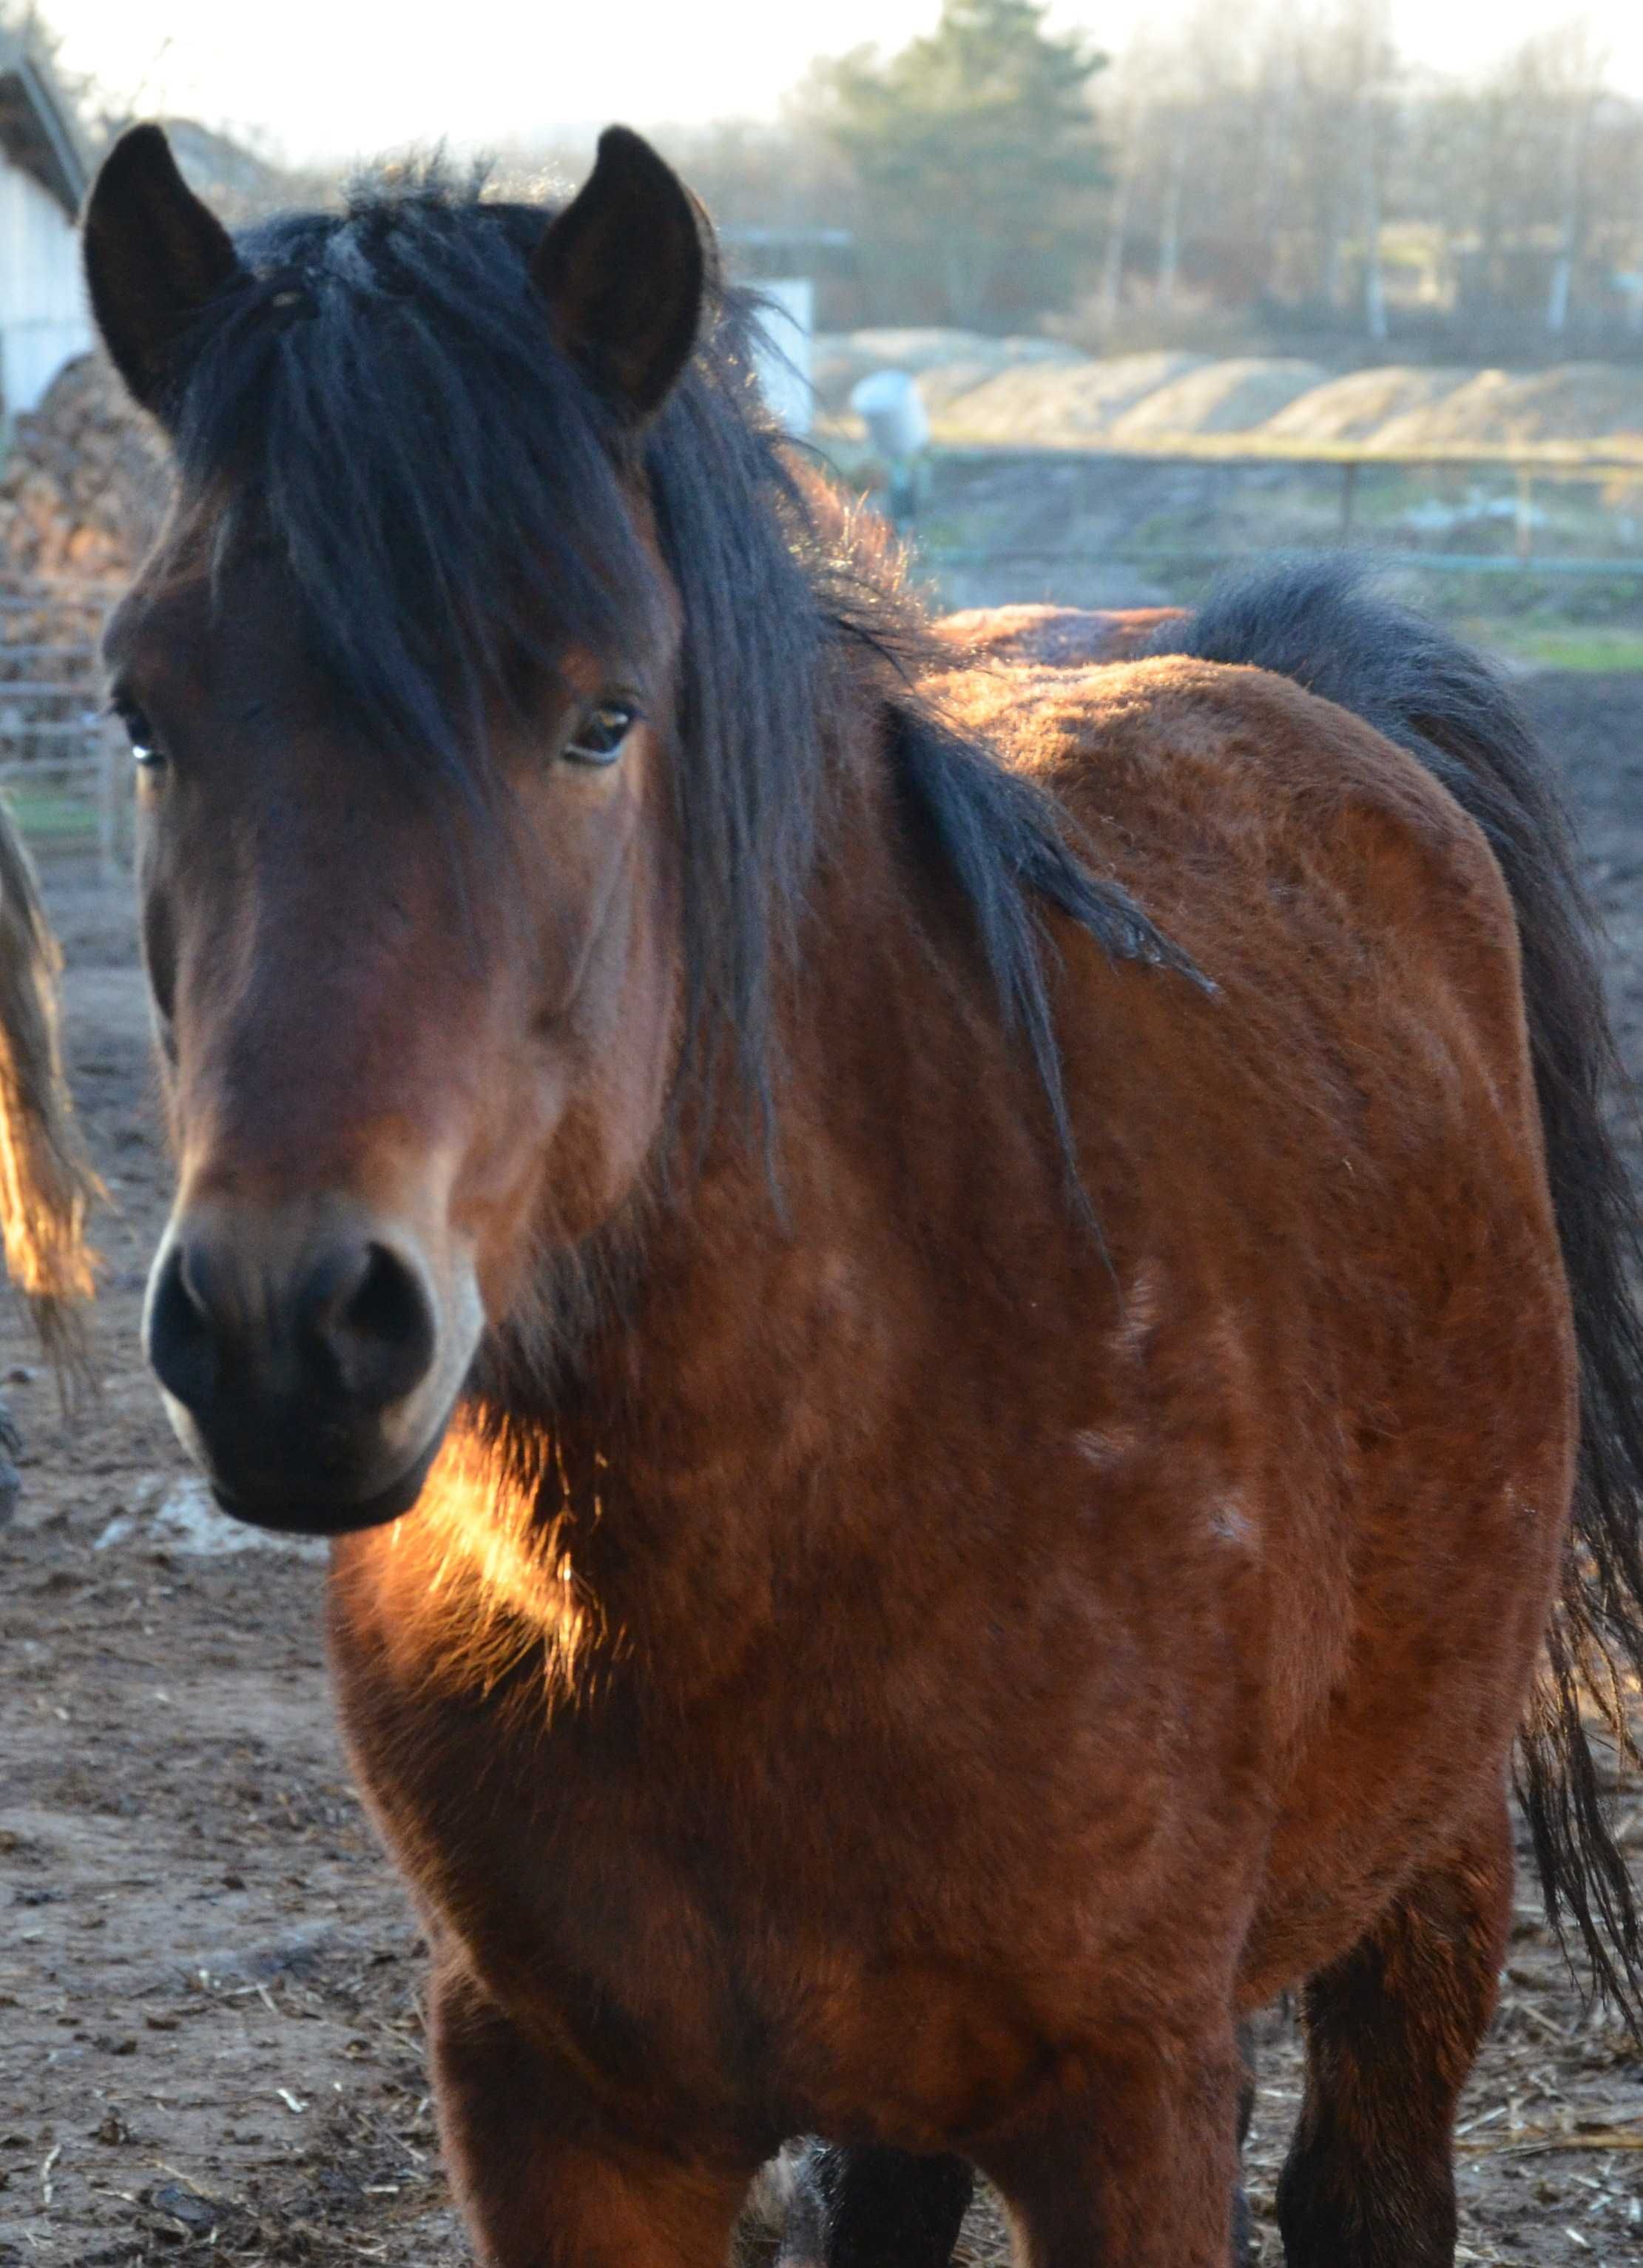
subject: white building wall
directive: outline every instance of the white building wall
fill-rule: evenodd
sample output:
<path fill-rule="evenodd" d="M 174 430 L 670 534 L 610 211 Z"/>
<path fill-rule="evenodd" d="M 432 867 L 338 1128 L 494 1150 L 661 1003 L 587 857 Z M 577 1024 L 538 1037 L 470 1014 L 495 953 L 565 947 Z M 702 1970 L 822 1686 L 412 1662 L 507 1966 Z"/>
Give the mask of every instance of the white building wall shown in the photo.
<path fill-rule="evenodd" d="M 54 198 L 31 176 L 0 158 L 0 412 L 11 416 L 33 409 L 62 364 L 92 345 L 92 331 L 84 299 L 76 231 Z"/>

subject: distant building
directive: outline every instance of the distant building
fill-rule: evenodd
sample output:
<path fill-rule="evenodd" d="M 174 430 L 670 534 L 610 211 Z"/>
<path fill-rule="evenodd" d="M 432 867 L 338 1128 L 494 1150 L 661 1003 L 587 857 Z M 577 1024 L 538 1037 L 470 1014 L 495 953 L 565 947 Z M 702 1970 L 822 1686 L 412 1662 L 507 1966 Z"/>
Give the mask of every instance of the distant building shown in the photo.
<path fill-rule="evenodd" d="M 46 60 L 12 35 L 0 29 L 0 422 L 33 409 L 62 365 L 91 346 L 92 332 L 82 285 L 76 220 L 90 177 L 90 162 L 71 107 Z"/>

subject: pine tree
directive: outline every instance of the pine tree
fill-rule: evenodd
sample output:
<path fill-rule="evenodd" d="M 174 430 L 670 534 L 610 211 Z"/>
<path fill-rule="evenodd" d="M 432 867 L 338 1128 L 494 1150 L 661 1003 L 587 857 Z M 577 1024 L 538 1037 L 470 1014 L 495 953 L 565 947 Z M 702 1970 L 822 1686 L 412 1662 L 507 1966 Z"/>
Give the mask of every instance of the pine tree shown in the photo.
<path fill-rule="evenodd" d="M 882 296 L 914 314 L 986 330 L 1068 302 L 1081 271 L 1093 266 L 1099 254 L 1097 193 L 1108 180 L 1087 90 L 1106 61 L 1077 35 L 1053 36 L 1044 28 L 1047 8 L 1033 0 L 945 0 L 937 27 L 888 61 L 862 49 L 818 73 L 822 126 L 853 169 L 860 197 L 862 254 Z"/>

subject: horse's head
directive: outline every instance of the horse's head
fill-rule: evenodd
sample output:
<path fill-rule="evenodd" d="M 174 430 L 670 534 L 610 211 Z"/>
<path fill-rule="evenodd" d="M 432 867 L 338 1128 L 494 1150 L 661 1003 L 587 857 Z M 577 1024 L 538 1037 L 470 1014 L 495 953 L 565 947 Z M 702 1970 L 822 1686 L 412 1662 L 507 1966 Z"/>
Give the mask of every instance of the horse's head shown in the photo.
<path fill-rule="evenodd" d="M 705 282 L 698 217 L 675 177 L 638 137 L 613 129 L 586 188 L 560 215 L 455 199 L 417 180 L 340 214 L 280 224 L 236 244 L 185 186 L 158 129 L 137 128 L 116 146 L 92 191 L 84 227 L 90 292 L 106 344 L 135 396 L 165 423 L 176 444 L 179 491 L 165 535 L 108 628 L 106 658 L 139 770 L 143 927 L 179 1162 L 179 1194 L 149 1286 L 146 1342 L 176 1425 L 231 1508 L 264 1524 L 335 1532 L 389 1519 L 414 1502 L 488 1326 L 508 1317 L 545 1242 L 585 1238 L 628 1200 L 655 1146 L 679 1043 L 685 983 L 669 770 L 680 615 L 642 468 L 646 431 L 692 353 Z"/>

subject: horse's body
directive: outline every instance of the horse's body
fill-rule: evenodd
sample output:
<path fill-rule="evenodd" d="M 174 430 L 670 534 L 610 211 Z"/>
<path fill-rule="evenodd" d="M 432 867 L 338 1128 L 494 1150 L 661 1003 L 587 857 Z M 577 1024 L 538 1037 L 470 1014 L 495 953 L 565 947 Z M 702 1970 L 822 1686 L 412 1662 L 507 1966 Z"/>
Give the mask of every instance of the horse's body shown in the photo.
<path fill-rule="evenodd" d="M 950 699 L 1047 772 L 1166 927 L 1218 976 L 1215 998 L 1067 939 L 1057 1006 L 1081 1164 L 1110 1257 L 1067 1221 L 1065 1184 L 1001 1035 L 929 945 L 865 764 L 858 817 L 816 906 L 805 993 L 789 1029 L 782 1225 L 746 1152 L 713 1162 L 686 1215 L 656 1224 L 621 1352 L 625 1393 L 565 1432 L 564 1454 L 601 1467 L 598 1513 L 569 1548 L 608 1635 L 583 1640 L 589 1701 L 545 1715 L 538 1653 L 476 1709 L 439 1669 L 448 1634 L 492 1615 L 483 1549 L 452 1550 L 443 1505 L 339 1546 L 332 1630 L 346 1728 L 390 1841 L 429 1901 L 447 2010 L 480 2002 L 562 2048 L 579 2095 L 617 2128 L 745 2174 L 787 2132 L 810 2131 L 979 2155 L 1026 2115 L 1062 2117 L 1138 2058 L 1228 2059 L 1233 2016 L 1349 1954 L 1400 1893 L 1476 1912 L 1470 1994 L 1481 2013 L 1508 1915 L 1505 1764 L 1555 1583 L 1575 1438 L 1572 1343 L 1539 1156 L 1509 905 L 1481 838 L 1409 758 L 1286 683 L 1167 660 L 1065 680 L 959 680 Z"/>
<path fill-rule="evenodd" d="M 1295 2268 L 1432 2268 L 1455 2240 L 1449 2138 L 1511 1915 L 1507 1760 L 1558 1593 L 1592 1335 L 1572 1309 L 1559 1223 L 1585 1222 L 1576 1294 L 1617 1299 L 1592 1039 L 1571 1075 L 1577 1175 L 1555 1034 L 1589 1019 L 1588 965 L 1566 954 L 1555 849 L 1513 747 L 1509 712 L 1455 649 L 1399 680 L 1365 668 L 1360 705 L 1407 746 L 1282 677 L 1407 630 L 1325 578 L 1269 594 L 1302 660 L 1234 604 L 1193 625 L 958 621 L 930 648 L 917 715 L 870 641 L 831 674 L 809 860 L 790 957 L 772 952 L 768 1140 L 757 1117 L 656 1065 L 689 1062 L 684 876 L 651 843 L 651 741 L 635 737 L 620 865 L 600 863 L 585 778 L 559 774 L 541 854 L 566 906 L 532 946 L 436 961 L 448 867 L 356 759 L 339 800 L 278 583 L 231 617 L 198 570 L 220 500 L 202 486 L 111 638 L 125 696 L 167 702 L 175 781 L 154 801 L 146 888 L 155 983 L 172 1054 L 184 1174 L 150 1339 L 163 1378 L 231 1501 L 342 1534 L 331 1591 L 333 1654 L 347 1738 L 434 1948 L 433 2037 L 440 2109 L 458 2186 L 487 2256 L 502 2268 L 709 2268 L 754 2169 L 800 2131 L 847 2146 L 840 2179 L 951 2198 L 954 2153 L 998 2180 L 1034 2268 L 1223 2268 L 1231 2240 L 1242 2016 L 1304 1980 L 1313 2043 L 1280 2216 Z M 149 144 L 93 206 L 92 284 L 110 342 L 140 388 L 172 350 L 122 298 L 122 203 L 165 208 L 172 259 L 257 312 Z M 473 1264 L 488 1334 L 414 1510 L 396 1477 Z M 977 848 L 970 793 L 1045 876 L 1047 989 L 1011 961 L 989 892 L 1016 885 Z M 605 341 L 593 365 L 654 411 L 655 332 Z M 1080 896 L 1032 831 L 1064 814 L 1110 871 Z M 1588 1521 L 1624 1557 L 1632 1502 L 1614 1444 Z M 553 305 L 594 305 L 576 276 L 573 210 L 535 271 Z M 836 2267 L 877 2256 L 896 2206 L 851 2242 L 804 2225 Z M 1052 666 L 1171 637 L 1214 658 Z M 528 1212 L 502 1167 L 509 1144 L 554 1160 Z M 659 197 L 656 238 L 675 207 L 623 144 L 622 210 Z M 246 695 L 292 682 L 290 755 Z M 238 812 L 245 843 L 219 900 L 207 848 Z M 509 1027 L 542 958 L 557 1005 Z M 577 1004 L 617 1001 L 596 1045 Z M 608 762 L 584 715 L 570 754 Z"/>

